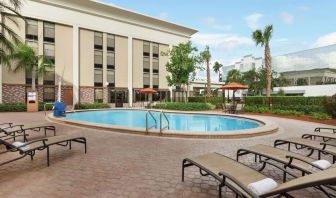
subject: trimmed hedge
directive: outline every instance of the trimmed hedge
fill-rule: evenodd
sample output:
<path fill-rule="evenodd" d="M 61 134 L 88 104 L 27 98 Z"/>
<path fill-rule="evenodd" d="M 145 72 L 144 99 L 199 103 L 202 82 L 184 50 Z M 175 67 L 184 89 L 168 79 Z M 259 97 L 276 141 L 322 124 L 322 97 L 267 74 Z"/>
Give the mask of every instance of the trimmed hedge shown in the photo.
<path fill-rule="evenodd" d="M 20 103 L 14 103 L 12 104 L 0 104 L 0 112 L 22 112 L 27 111 L 26 104 Z"/>
<path fill-rule="evenodd" d="M 331 118 L 336 118 L 336 95 L 335 95 L 331 97 L 325 97 L 323 100 L 323 105 L 327 113 L 331 116 L 333 117 Z"/>
<path fill-rule="evenodd" d="M 295 96 L 274 96 L 270 97 L 270 103 L 275 106 L 289 106 L 287 105 L 295 106 L 299 105 L 304 106 L 321 106 L 323 102 L 323 97 L 313 97 Z M 246 96 L 248 97 L 244 97 L 245 103 L 245 105 L 254 106 L 266 106 L 266 97 L 262 96 Z"/>
<path fill-rule="evenodd" d="M 210 110 L 215 108 L 215 106 L 209 103 L 204 103 L 192 102 L 188 103 L 176 102 L 171 102 L 167 103 L 163 103 L 157 104 L 152 108 L 161 109 L 175 110 L 190 111 L 195 111 Z"/>
<path fill-rule="evenodd" d="M 105 108 L 109 108 L 111 107 L 107 104 L 101 103 L 95 103 L 93 104 L 76 104 L 75 107 L 76 110 L 81 109 L 100 109 Z"/>
<path fill-rule="evenodd" d="M 209 103 L 216 106 L 217 107 L 221 107 L 221 105 L 223 102 L 223 97 L 206 97 L 208 98 L 201 96 L 197 96 L 199 97 L 190 97 L 188 98 L 188 102 L 195 103 L 195 102 L 200 103 Z"/>

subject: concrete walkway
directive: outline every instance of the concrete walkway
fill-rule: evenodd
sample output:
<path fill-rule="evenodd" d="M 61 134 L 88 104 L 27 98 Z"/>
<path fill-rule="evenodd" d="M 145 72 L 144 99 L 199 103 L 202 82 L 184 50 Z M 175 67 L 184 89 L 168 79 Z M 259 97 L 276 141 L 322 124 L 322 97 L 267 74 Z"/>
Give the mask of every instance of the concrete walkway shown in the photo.
<path fill-rule="evenodd" d="M 108 131 L 103 131 L 65 125 L 56 124 L 57 134 L 63 134 L 77 132 L 83 132 L 88 139 L 88 153 L 84 154 L 83 145 L 73 143 L 72 151 L 60 146 L 51 147 L 51 166 L 47 168 L 46 159 L 46 151 L 39 151 L 32 162 L 29 157 L 0 167 L 0 197 L 4 198 L 11 197 L 23 197 L 27 198 L 36 197 L 141 197 L 217 197 L 217 184 L 215 180 L 209 177 L 201 177 L 197 169 L 193 168 L 186 168 L 186 179 L 184 183 L 181 182 L 181 164 L 183 158 L 211 152 L 219 152 L 234 158 L 238 148 L 259 144 L 267 144 L 271 145 L 276 138 L 298 136 L 304 132 L 311 132 L 314 128 L 323 125 L 280 118 L 267 118 L 280 126 L 279 132 L 275 134 L 259 137 L 244 139 L 216 140 L 166 138 L 124 134 Z M 17 123 L 38 123 L 45 122 L 44 113 L 0 113 L 1 122 L 11 121 Z M 319 197 L 324 196 L 314 189 L 299 190 L 292 193 L 295 197 Z M 282 173 L 274 169 L 267 167 L 262 173 L 281 181 Z M 255 167 L 252 156 L 242 158 L 244 162 Z M 30 132 L 30 139 L 42 136 L 37 132 Z M 233 193 L 225 191 L 223 197 L 234 197 Z M 0 156 L 0 160 L 6 159 L 13 156 Z"/>

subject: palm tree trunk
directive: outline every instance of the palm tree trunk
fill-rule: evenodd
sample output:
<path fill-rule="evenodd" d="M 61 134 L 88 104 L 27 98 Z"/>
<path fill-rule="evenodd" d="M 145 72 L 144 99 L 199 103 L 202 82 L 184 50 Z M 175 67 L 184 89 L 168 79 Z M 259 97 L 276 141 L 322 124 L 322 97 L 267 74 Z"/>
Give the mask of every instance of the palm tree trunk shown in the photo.
<path fill-rule="evenodd" d="M 266 96 L 269 97 L 270 97 L 271 93 L 271 57 L 270 48 L 268 43 L 266 43 L 265 48 L 265 60 L 266 76 Z"/>
<path fill-rule="evenodd" d="M 205 63 L 207 64 L 207 97 L 210 97 L 211 95 L 211 84 L 210 73 L 210 69 L 209 62 Z"/>
<path fill-rule="evenodd" d="M 35 67 L 32 71 L 32 91 L 35 91 L 36 89 L 35 81 L 36 75 Z"/>

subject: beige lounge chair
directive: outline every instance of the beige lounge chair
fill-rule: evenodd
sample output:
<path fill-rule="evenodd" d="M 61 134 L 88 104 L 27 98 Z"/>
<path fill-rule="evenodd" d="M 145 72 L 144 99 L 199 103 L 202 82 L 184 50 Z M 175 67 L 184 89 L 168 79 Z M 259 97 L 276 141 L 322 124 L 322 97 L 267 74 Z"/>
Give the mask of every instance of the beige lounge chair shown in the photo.
<path fill-rule="evenodd" d="M 20 142 L 15 142 L 13 143 L 8 141 L 8 140 L 13 138 L 10 136 L 6 139 L 7 138 L 2 138 L 1 137 L 0 142 L 5 145 L 9 148 L 8 150 L 0 153 L 1 154 L 3 154 L 11 152 L 16 152 L 20 155 L 17 157 L 8 161 L 2 162 L 0 162 L 0 166 L 23 158 L 27 156 L 30 156 L 32 160 L 34 156 L 36 152 L 36 151 L 40 151 L 46 149 L 47 151 L 47 165 L 49 166 L 50 162 L 49 157 L 50 159 L 50 149 L 49 147 L 53 145 L 68 146 L 69 146 L 70 151 L 72 146 L 72 142 L 76 142 L 79 143 L 84 144 L 85 148 L 85 153 L 87 152 L 86 139 L 81 133 L 76 133 L 72 134 L 55 136 L 50 137 L 36 140 L 22 143 Z M 23 135 L 17 135 L 17 137 L 20 136 L 25 136 Z"/>
<path fill-rule="evenodd" d="M 53 125 L 49 123 L 42 123 L 38 124 L 34 124 L 16 125 L 11 125 L 10 127 L 4 128 L 3 128 L 0 130 L 2 134 L 10 136 L 12 136 L 15 142 L 16 134 L 23 134 L 24 140 L 24 141 L 28 141 L 26 137 L 26 132 L 29 131 L 33 131 L 38 132 L 42 130 L 44 131 L 45 136 L 47 135 L 47 131 L 52 131 L 54 136 L 56 135 L 56 127 Z M 0 136 L 4 136 L 2 135 L 0 134 Z"/>
<path fill-rule="evenodd" d="M 266 192 L 259 194 L 254 193 L 249 186 L 255 182 L 259 182 L 265 179 L 269 179 L 265 175 L 243 164 L 223 155 L 216 153 L 207 154 L 191 158 L 185 158 L 182 163 L 182 181 L 184 181 L 184 170 L 186 167 L 195 166 L 199 168 L 201 176 L 206 176 L 210 175 L 219 181 L 219 197 L 221 197 L 222 187 L 226 186 L 236 193 L 239 197 L 269 197 L 279 195 L 290 196 L 288 192 L 310 187 L 316 187 L 326 194 L 328 194 L 321 185 L 334 185 L 336 182 L 336 168 L 333 168 L 315 173 L 291 180 L 291 181 L 281 184 L 277 184 L 275 188 L 270 189 Z"/>
<path fill-rule="evenodd" d="M 274 147 L 276 147 L 280 145 L 288 145 L 288 151 L 292 150 L 291 149 L 291 145 L 293 145 L 297 148 L 295 149 L 302 149 L 306 148 L 312 151 L 306 156 L 311 156 L 316 150 L 318 153 L 318 159 L 321 159 L 321 153 L 323 154 L 327 154 L 332 155 L 333 159 L 332 163 L 335 163 L 336 159 L 336 146 L 327 142 L 321 142 L 308 139 L 306 139 L 298 137 L 293 137 L 291 138 L 283 139 L 279 139 L 275 140 L 274 145 Z"/>
<path fill-rule="evenodd" d="M 264 161 L 268 160 L 272 160 L 283 165 L 284 168 L 284 169 L 289 168 L 296 169 L 302 172 L 302 175 L 309 174 L 313 173 L 313 171 L 318 170 L 323 170 L 322 168 L 312 163 L 317 161 L 317 160 L 300 154 L 281 149 L 266 145 L 259 144 L 245 148 L 242 148 L 237 151 L 237 161 L 239 161 L 239 157 L 246 155 L 251 154 L 255 155 L 255 161 L 257 161 L 258 156 L 260 161 L 262 156 Z M 265 161 L 262 166 L 258 171 L 262 171 L 266 166 Z M 284 183 L 286 180 L 286 172 L 284 172 L 283 179 Z M 274 166 L 282 170 L 283 168 L 272 164 Z M 335 163 L 330 168 L 336 167 Z M 290 176 L 297 177 L 291 174 L 290 174 Z"/>

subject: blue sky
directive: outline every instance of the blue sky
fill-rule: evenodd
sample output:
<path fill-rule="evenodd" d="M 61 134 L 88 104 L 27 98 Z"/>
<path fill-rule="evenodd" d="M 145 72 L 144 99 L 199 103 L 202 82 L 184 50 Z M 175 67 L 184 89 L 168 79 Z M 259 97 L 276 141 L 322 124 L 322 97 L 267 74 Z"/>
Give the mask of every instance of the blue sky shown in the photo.
<path fill-rule="evenodd" d="M 251 54 L 258 57 L 263 55 L 263 49 L 255 46 L 251 38 L 252 31 L 258 28 L 262 28 L 267 24 L 273 24 L 274 28 L 274 32 L 271 44 L 271 52 L 273 56 L 336 43 L 336 0 L 234 0 L 230 1 L 226 0 L 209 0 L 207 1 L 195 0 L 101 0 L 105 2 L 134 11 L 197 29 L 199 32 L 192 37 L 193 42 L 201 51 L 205 45 L 209 45 L 214 61 L 218 60 L 224 65 L 228 65 L 239 60 L 243 55 Z"/>

